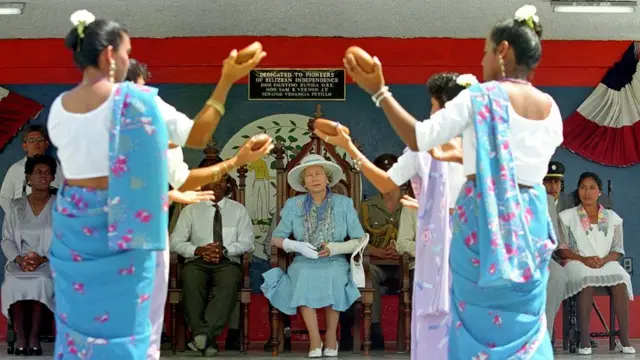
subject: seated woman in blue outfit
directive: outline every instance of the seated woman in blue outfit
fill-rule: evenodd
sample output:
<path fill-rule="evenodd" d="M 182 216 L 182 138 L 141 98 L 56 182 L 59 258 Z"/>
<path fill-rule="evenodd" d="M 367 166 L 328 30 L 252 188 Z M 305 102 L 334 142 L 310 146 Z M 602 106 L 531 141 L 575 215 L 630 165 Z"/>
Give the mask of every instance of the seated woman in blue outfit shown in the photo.
<path fill-rule="evenodd" d="M 308 193 L 288 199 L 281 212 L 281 220 L 273 233 L 272 244 L 289 253 L 295 252 L 296 255 L 286 274 L 279 268 L 274 268 L 263 274 L 265 281 L 261 289 L 272 305 L 285 314 L 294 315 L 299 310 L 305 322 L 310 338 L 309 358 L 338 356 L 338 346 L 336 334 L 340 312 L 346 311 L 360 296 L 360 292 L 350 277 L 350 266 L 345 254 L 351 254 L 357 247 L 364 232 L 351 199 L 342 195 L 332 194 L 329 188 L 338 183 L 342 174 L 341 168 L 319 155 L 312 154 L 305 157 L 300 164 L 291 170 L 288 175 L 288 183 L 295 191 Z M 324 351 L 317 320 L 316 309 L 325 309 L 326 327 Z M 347 237 L 353 240 L 344 241 Z"/>

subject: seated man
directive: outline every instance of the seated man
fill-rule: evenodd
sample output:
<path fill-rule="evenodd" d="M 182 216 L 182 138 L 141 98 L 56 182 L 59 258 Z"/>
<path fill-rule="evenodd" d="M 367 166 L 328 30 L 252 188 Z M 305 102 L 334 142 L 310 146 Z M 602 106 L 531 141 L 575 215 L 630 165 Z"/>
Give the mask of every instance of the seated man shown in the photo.
<path fill-rule="evenodd" d="M 244 206 L 237 202 L 225 197 L 227 186 L 227 177 L 223 177 L 219 182 L 203 186 L 202 190 L 214 190 L 215 202 L 208 201 L 189 205 L 182 210 L 177 223 L 170 238 L 171 250 L 186 258 L 186 262 L 182 273 L 183 287 L 183 297 L 187 323 L 194 335 L 194 340 L 188 344 L 190 348 L 197 351 L 202 351 L 209 357 L 216 353 L 215 340 L 223 331 L 238 300 L 237 295 L 242 278 L 241 261 L 243 253 L 254 251 L 254 237 L 252 224 L 248 213 Z M 213 300 L 207 304 L 209 289 L 213 291 Z"/>
<path fill-rule="evenodd" d="M 564 298 L 564 294 L 567 282 L 567 277 L 563 268 L 558 262 L 552 260 L 549 264 L 549 278 L 547 288 L 547 298 L 546 307 L 547 327 L 552 343 L 555 337 L 553 332 L 556 314 Z M 559 233 L 558 222 L 558 212 L 556 209 L 556 203 L 559 196 L 564 173 L 564 166 L 560 163 L 553 161 L 549 163 L 548 172 L 543 181 L 547 192 L 548 212 L 557 237 Z"/>
<path fill-rule="evenodd" d="M 395 187 L 389 192 L 380 194 L 369 199 L 362 203 L 360 215 L 365 232 L 370 233 L 370 241 L 368 248 L 373 260 L 379 259 L 388 260 L 398 260 L 401 256 L 396 250 L 396 243 L 399 223 L 402 206 L 400 202 L 403 192 L 401 187 Z M 374 291 L 372 309 L 372 320 L 371 333 L 372 349 L 384 349 L 384 339 L 381 326 L 381 296 L 383 292 L 381 288 L 384 285 L 390 285 L 397 290 L 400 283 L 400 269 L 398 265 L 377 265 L 371 264 L 370 269 Z M 383 154 L 374 159 L 374 165 L 386 172 L 397 162 L 397 156 L 390 154 Z"/>

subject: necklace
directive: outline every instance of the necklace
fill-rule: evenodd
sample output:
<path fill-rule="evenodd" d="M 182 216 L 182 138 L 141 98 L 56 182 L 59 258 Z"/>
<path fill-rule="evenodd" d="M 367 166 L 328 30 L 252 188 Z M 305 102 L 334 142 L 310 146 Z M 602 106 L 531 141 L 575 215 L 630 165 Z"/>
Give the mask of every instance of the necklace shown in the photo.
<path fill-rule="evenodd" d="M 498 81 L 503 82 L 510 82 L 514 83 L 530 85 L 531 84 L 529 81 L 520 79 L 510 78 L 504 78 Z"/>

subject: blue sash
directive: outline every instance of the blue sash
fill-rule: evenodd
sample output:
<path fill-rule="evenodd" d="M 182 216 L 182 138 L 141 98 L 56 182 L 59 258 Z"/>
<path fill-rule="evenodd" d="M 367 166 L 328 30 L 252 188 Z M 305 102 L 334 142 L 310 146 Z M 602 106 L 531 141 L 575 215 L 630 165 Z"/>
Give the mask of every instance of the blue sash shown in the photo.
<path fill-rule="evenodd" d="M 498 287 L 542 280 L 547 269 L 539 266 L 541 256 L 551 253 L 555 247 L 555 239 L 545 246 L 537 247 L 538 239 L 532 239 L 528 223 L 531 215 L 524 207 L 516 179 L 514 162 L 509 143 L 509 98 L 504 89 L 496 82 L 473 85 L 470 90 L 473 109 L 476 118 L 474 122 L 477 142 L 476 192 L 484 211 L 478 211 L 478 222 L 487 226 L 479 226 L 477 235 L 478 239 L 488 239 L 491 246 L 481 246 L 479 251 L 480 271 L 478 287 Z"/>
<path fill-rule="evenodd" d="M 113 249 L 131 249 L 164 250 L 166 246 L 166 232 L 168 228 L 168 166 L 166 157 L 168 138 L 166 126 L 155 103 L 156 89 L 125 82 L 120 85 L 116 91 L 113 110 L 113 122 L 110 130 L 109 161 L 110 167 L 108 201 L 108 221 L 109 225 L 108 244 Z"/>

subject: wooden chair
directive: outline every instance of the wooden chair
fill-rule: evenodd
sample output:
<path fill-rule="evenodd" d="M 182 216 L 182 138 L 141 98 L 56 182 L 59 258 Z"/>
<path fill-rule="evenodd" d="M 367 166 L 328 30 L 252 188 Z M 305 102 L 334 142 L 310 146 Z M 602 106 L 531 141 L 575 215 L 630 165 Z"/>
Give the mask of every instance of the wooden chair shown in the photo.
<path fill-rule="evenodd" d="M 410 271 L 409 266 L 412 258 L 407 254 L 403 254 L 399 260 L 392 260 L 371 258 L 368 251 L 364 251 L 369 257 L 369 265 L 388 266 L 398 266 L 400 270 L 400 287 L 398 312 L 397 335 L 396 344 L 398 352 L 405 353 L 410 352 L 411 346 L 411 316 L 412 282 L 410 278 Z M 373 290 L 373 286 L 371 273 L 367 266 L 366 270 L 366 287 Z M 358 326 L 357 322 L 354 326 Z"/>
<path fill-rule="evenodd" d="M 346 179 L 339 182 L 333 191 L 351 197 L 357 210 L 360 206 L 361 200 L 361 175 L 348 162 L 338 155 L 334 146 L 323 142 L 313 132 L 315 119 L 322 117 L 321 106 L 317 104 L 315 118 L 309 118 L 308 127 L 310 134 L 310 139 L 295 156 L 288 154 L 284 144 L 277 143 L 273 152 L 276 160 L 277 181 L 276 182 L 277 192 L 275 218 L 278 223 L 279 215 L 287 199 L 298 194 L 287 183 L 287 173 L 301 161 L 305 156 L 313 153 L 322 155 L 338 164 L 342 169 Z M 359 352 L 361 345 L 361 331 L 364 325 L 364 351 L 367 356 L 371 345 L 370 339 L 371 307 L 373 297 L 371 285 L 361 290 L 361 299 L 355 304 L 354 335 L 354 351 Z M 282 351 L 282 345 L 279 338 L 284 337 L 281 321 L 281 312 L 275 308 L 271 309 L 271 341 L 273 345 L 272 355 L 275 356 Z M 293 257 L 273 245 L 271 251 L 271 267 L 280 267 L 285 273 Z M 369 274 L 369 254 L 364 254 L 363 259 L 363 266 L 366 274 Z M 367 285 L 372 281 L 369 279 Z"/>
<path fill-rule="evenodd" d="M 563 302 L 563 349 L 566 350 L 568 349 L 570 353 L 575 353 L 577 349 L 579 341 L 579 330 L 577 308 L 577 294 Z M 609 338 L 609 350 L 614 350 L 616 345 L 616 336 L 619 336 L 619 329 L 616 331 L 615 313 L 613 305 L 613 299 L 609 288 L 599 287 L 595 289 L 595 296 L 609 296 L 610 316 L 608 325 L 594 300 L 593 304 L 593 308 L 605 330 L 604 332 L 590 332 L 590 338 Z M 607 191 L 609 199 L 609 208 L 613 206 L 612 197 L 612 187 L 610 179 L 607 183 Z"/>
<path fill-rule="evenodd" d="M 178 351 L 184 351 L 186 347 L 187 326 L 184 316 L 182 301 L 182 270 L 184 263 L 184 258 L 172 252 L 171 256 L 169 281 L 168 300 L 171 307 L 172 349 L 174 354 Z M 242 282 L 238 297 L 240 305 L 239 320 L 239 330 L 241 338 L 241 351 L 246 354 L 249 344 L 248 336 L 249 328 L 249 306 L 251 298 L 251 290 L 249 274 L 249 267 L 251 255 L 249 252 L 242 255 Z M 228 181 L 232 199 L 239 202 L 244 205 L 245 201 L 246 175 L 248 171 L 246 167 L 241 167 L 237 169 L 239 182 L 236 186 L 235 181 Z M 207 156 L 213 156 L 211 150 L 209 146 L 206 152 Z M 174 212 L 173 217 L 178 215 L 174 213 L 180 210 L 180 206 Z M 210 292 L 209 299 L 210 301 L 212 296 Z"/>
<path fill-rule="evenodd" d="M 411 348 L 411 321 L 412 281 L 409 268 L 412 258 L 407 254 L 402 254 L 401 258 L 397 261 L 372 258 L 369 259 L 370 264 L 381 266 L 399 266 L 400 272 L 400 287 L 398 313 L 396 348 L 399 353 L 409 353 Z M 409 186 L 407 196 L 415 197 L 411 186 Z M 372 283 L 367 283 L 367 288 L 373 288 Z"/>

